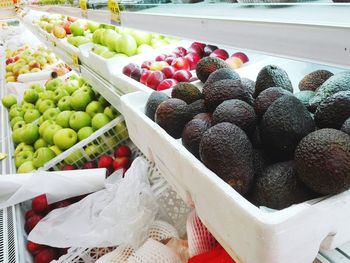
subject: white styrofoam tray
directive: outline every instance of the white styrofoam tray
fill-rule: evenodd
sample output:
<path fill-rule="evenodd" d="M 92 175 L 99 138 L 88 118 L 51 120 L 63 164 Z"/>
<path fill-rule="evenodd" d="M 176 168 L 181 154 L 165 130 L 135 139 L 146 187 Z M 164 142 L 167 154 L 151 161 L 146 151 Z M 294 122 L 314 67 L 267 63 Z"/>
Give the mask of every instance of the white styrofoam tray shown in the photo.
<path fill-rule="evenodd" d="M 348 224 L 350 217 L 350 190 L 334 196 L 317 199 L 295 205 L 282 210 L 273 212 L 259 209 L 248 201 L 210 170 L 182 146 L 181 141 L 173 138 L 143 113 L 149 94 L 142 92 L 138 92 L 121 96 L 122 112 L 125 118 L 130 138 L 141 151 L 149 158 L 154 161 L 159 169 L 187 203 L 194 205 L 203 222 L 236 261 L 242 263 L 309 263 L 314 260 L 320 247 L 324 249 L 332 249 L 350 240 L 350 228 Z M 293 85 L 305 75 L 315 69 L 326 68 L 294 61 L 276 60 L 274 64 L 279 65 L 286 69 L 289 75 L 294 74 Z M 252 68 L 248 71 L 241 74 L 242 76 L 254 78 L 263 65 L 259 65 L 254 72 Z M 340 69 L 332 69 L 334 73 Z M 293 73 L 287 70 L 293 68 Z"/>

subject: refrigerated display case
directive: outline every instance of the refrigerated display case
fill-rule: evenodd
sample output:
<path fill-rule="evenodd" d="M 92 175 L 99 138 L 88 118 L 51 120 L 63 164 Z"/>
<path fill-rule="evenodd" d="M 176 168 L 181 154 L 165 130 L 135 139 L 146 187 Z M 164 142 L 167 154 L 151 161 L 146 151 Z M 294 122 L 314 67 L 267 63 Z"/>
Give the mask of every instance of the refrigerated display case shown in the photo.
<path fill-rule="evenodd" d="M 188 206 L 194 208 L 205 225 L 236 262 L 248 263 L 265 262 L 311 262 L 321 247 L 315 262 L 349 262 L 350 255 L 349 246 L 346 242 L 350 240 L 348 223 L 349 191 L 327 198 L 321 197 L 277 211 L 259 208 L 253 205 L 207 168 L 184 147 L 143 113 L 152 89 L 138 80 L 125 75 L 123 70 L 130 62 L 141 66 L 143 62 L 151 60 L 162 54 L 171 53 L 174 48 L 182 46 L 188 49 L 194 40 L 217 46 L 231 54 L 244 51 L 250 62 L 240 64 L 236 71 L 242 77 L 255 80 L 262 67 L 269 65 L 278 65 L 288 73 L 295 92 L 299 82 L 306 74 L 319 69 L 328 70 L 335 74 L 347 70 L 350 64 L 350 21 L 348 17 L 350 4 L 335 5 L 325 2 L 316 2 L 305 4 L 243 4 L 215 3 L 177 4 L 121 2 L 120 22 L 113 21 L 106 1 L 87 2 L 87 11 L 80 9 L 77 1 L 51 5 L 34 1 L 18 9 L 18 17 L 21 23 L 64 62 L 81 74 L 92 87 L 123 115 L 118 122 L 125 120 L 132 145 L 138 149 L 138 153 L 146 157 Z M 63 15 L 92 20 L 104 24 L 111 24 L 178 38 L 152 50 L 134 56 L 118 58 L 106 58 L 94 53 L 93 40 L 75 47 L 65 37 L 59 38 L 39 24 L 41 17 L 53 15 Z M 23 216 L 18 206 L 2 210 L 3 220 L 3 246 L 0 251 L 7 262 L 19 262 L 24 256 L 24 237 L 22 227 Z M 95 133 L 88 141 L 77 144 L 45 165 L 42 170 L 60 169 L 60 162 L 78 149 L 84 154 L 84 149 L 89 143 L 103 145 L 106 137 L 116 135 L 111 133 L 115 124 L 111 122 L 99 133 Z M 13 145 L 9 137 L 11 130 L 4 126 L 1 131 L 2 151 L 12 155 Z M 15 173 L 13 161 L 8 158 L 1 162 L 2 174 Z M 3 123 L 9 123 L 6 110 L 2 106 L 1 111 Z M 6 94 L 4 79 L 2 79 L 1 95 Z M 192 83 L 202 88 L 202 82 L 193 79 Z M 58 262 L 74 262 L 71 256 Z M 115 145 L 110 145 L 105 151 L 110 153 Z M 163 92 L 170 96 L 171 88 Z M 98 155 L 104 154 L 103 149 Z"/>

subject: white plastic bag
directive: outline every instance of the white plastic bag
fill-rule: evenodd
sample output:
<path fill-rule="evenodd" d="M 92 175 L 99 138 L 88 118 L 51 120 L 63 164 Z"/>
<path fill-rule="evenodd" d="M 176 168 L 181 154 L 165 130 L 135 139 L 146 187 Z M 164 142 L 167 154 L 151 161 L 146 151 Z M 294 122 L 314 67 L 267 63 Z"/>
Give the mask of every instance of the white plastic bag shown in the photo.
<path fill-rule="evenodd" d="M 41 220 L 31 232 L 28 239 L 36 243 L 49 245 L 55 247 L 109 247 L 127 243 L 138 248 L 148 238 L 148 229 L 153 222 L 158 211 L 158 207 L 156 199 L 151 190 L 150 184 L 147 176 L 149 167 L 147 161 L 141 157 L 138 157 L 126 173 L 125 178 L 121 178 L 121 171 L 114 174 L 107 178 L 105 184 L 106 189 L 100 191 L 92 194 L 83 199 L 79 202 L 68 207 L 54 210 Z"/>
<path fill-rule="evenodd" d="M 87 174 L 86 170 L 61 171 L 57 172 L 52 172 L 36 171 L 36 173 L 4 175 L 0 176 L 0 209 L 2 209 L 17 204 L 35 197 L 42 194 L 46 194 L 47 200 L 49 204 L 69 198 L 97 191 L 104 188 L 104 182 L 106 171 L 105 169 L 92 169 Z"/>

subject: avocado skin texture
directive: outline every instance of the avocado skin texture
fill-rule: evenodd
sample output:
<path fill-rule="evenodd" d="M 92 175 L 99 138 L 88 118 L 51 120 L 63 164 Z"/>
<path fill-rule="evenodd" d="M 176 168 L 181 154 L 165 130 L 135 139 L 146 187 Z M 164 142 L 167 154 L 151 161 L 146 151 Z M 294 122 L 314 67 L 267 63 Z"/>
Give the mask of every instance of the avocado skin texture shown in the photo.
<path fill-rule="evenodd" d="M 282 209 L 290 206 L 296 203 L 299 203 L 312 198 L 316 195 L 303 184 L 297 176 L 295 170 L 294 161 L 288 161 L 286 162 L 281 162 L 273 164 L 265 168 L 260 176 L 256 178 L 255 184 L 252 190 L 252 201 L 257 206 L 265 206 L 274 209 Z"/>
<path fill-rule="evenodd" d="M 202 137 L 205 131 L 209 129 L 211 127 L 211 123 L 207 121 L 200 119 L 192 119 L 191 121 L 186 124 L 183 130 L 182 135 L 182 143 L 185 147 L 188 150 L 195 156 L 199 159 L 199 145 Z"/>
<path fill-rule="evenodd" d="M 350 188 L 350 136 L 340 130 L 325 128 L 316 131 L 303 138 L 296 149 L 295 154 L 295 158 L 296 170 L 299 177 L 308 187 L 318 193 L 326 195 L 339 193 Z"/>
<path fill-rule="evenodd" d="M 263 147 L 261 139 L 261 135 L 260 126 L 256 126 L 254 131 L 253 134 L 250 139 L 251 139 L 251 142 L 254 148 L 258 149 L 262 149 Z"/>
<path fill-rule="evenodd" d="M 255 178 L 260 177 L 262 174 L 263 170 L 267 167 L 270 162 L 266 154 L 263 150 L 259 149 L 253 149 L 253 163 Z"/>
<path fill-rule="evenodd" d="M 241 86 L 241 81 L 237 80 L 225 79 L 227 80 L 222 80 L 214 82 L 213 84 L 209 85 L 203 87 L 203 92 L 206 108 L 211 112 L 213 112 L 219 104 L 226 100 L 233 99 L 239 99 L 244 101 L 251 105 L 255 102 L 254 101 L 250 93 Z"/>
<path fill-rule="evenodd" d="M 254 175 L 252 146 L 245 132 L 237 126 L 230 123 L 224 122 L 211 127 L 203 135 L 200 143 L 199 152 L 201 161 L 211 170 L 243 196 L 247 193 L 251 187 Z"/>
<path fill-rule="evenodd" d="M 312 97 L 315 96 L 315 92 L 310 90 L 305 90 L 298 92 L 293 95 L 300 100 L 302 102 L 304 106 L 308 108 L 310 107 L 310 103 L 309 102 Z"/>
<path fill-rule="evenodd" d="M 150 119 L 154 121 L 155 113 L 160 103 L 169 99 L 169 98 L 165 93 L 161 92 L 153 91 L 155 92 L 152 92 L 147 101 L 145 109 L 145 113 Z"/>
<path fill-rule="evenodd" d="M 190 114 L 188 113 L 187 104 L 183 100 L 171 98 L 161 103 L 158 107 L 156 111 L 155 118 L 155 122 L 163 128 L 168 134 L 177 139 L 181 137 L 182 131 L 185 125 L 191 118 Z"/>
<path fill-rule="evenodd" d="M 273 102 L 279 98 L 285 95 L 292 95 L 292 93 L 279 87 L 271 87 L 263 91 L 256 97 L 254 105 L 254 109 L 259 118 L 261 118 L 266 111 Z"/>
<path fill-rule="evenodd" d="M 350 134 L 350 116 L 343 124 L 341 128 L 341 132 L 342 130 L 343 132 L 348 134 L 349 136 Z"/>
<path fill-rule="evenodd" d="M 193 119 L 199 119 L 209 122 L 212 126 L 213 122 L 212 113 L 209 113 L 205 112 L 207 113 L 200 113 L 194 116 Z"/>
<path fill-rule="evenodd" d="M 205 105 L 204 99 L 201 99 L 197 100 L 188 105 L 188 110 L 191 117 L 193 117 L 201 113 L 203 113 L 207 112 L 207 109 Z"/>
<path fill-rule="evenodd" d="M 265 150 L 270 153 L 273 159 L 282 161 L 289 160 L 293 157 L 294 151 L 300 140 L 315 129 L 314 121 L 304 105 L 296 98 L 290 95 L 284 95 L 275 101 L 268 109 L 263 116 L 260 126 L 262 144 L 263 144 Z"/>
<path fill-rule="evenodd" d="M 281 68 L 275 65 L 268 65 L 261 69 L 261 71 L 259 72 L 256 80 L 254 97 L 257 97 L 262 91 L 267 89 L 271 87 L 280 87 L 284 89 L 293 93 L 293 87 L 287 73 Z"/>
<path fill-rule="evenodd" d="M 181 82 L 180 82 L 173 87 L 173 89 L 171 93 L 171 97 L 173 98 L 177 98 L 182 100 L 189 104 L 197 100 L 202 98 L 202 94 L 198 88 L 194 85 L 189 83 Z"/>
<path fill-rule="evenodd" d="M 232 123 L 236 125 L 246 132 L 248 136 L 252 135 L 255 130 L 256 122 L 256 116 L 253 107 L 247 103 L 243 101 L 235 99 L 227 100 L 221 103 L 215 110 L 213 114 L 213 118 L 214 124 L 224 122 L 228 122 Z"/>
<path fill-rule="evenodd" d="M 343 72 L 336 74 L 323 83 L 316 92 L 315 96 L 314 97 L 310 99 L 310 108 L 309 106 L 310 111 L 315 112 L 315 111 L 320 104 L 322 102 L 329 97 L 336 93 L 340 91 L 346 91 L 350 90 L 350 71 L 345 71 L 347 72 Z"/>
<path fill-rule="evenodd" d="M 244 89 L 248 90 L 248 91 L 253 97 L 255 90 L 255 81 L 252 80 L 247 78 L 241 78 L 241 82 Z"/>
<path fill-rule="evenodd" d="M 329 97 L 325 100 L 318 106 L 314 116 L 317 127 L 322 128 L 331 128 L 340 129 L 346 119 L 350 117 L 350 91 L 341 91 Z"/>
<path fill-rule="evenodd" d="M 199 80 L 201 80 L 204 84 L 208 78 L 210 74 L 217 70 L 221 68 L 230 68 L 230 66 L 224 61 L 218 58 L 214 57 L 203 57 L 198 63 L 196 67 L 196 74 Z"/>
<path fill-rule="evenodd" d="M 328 79 L 334 75 L 332 72 L 325 70 L 316 70 L 304 76 L 304 78 L 300 81 L 298 86 L 300 91 L 310 90 L 311 91 L 315 91 Z"/>
<path fill-rule="evenodd" d="M 220 68 L 209 75 L 208 79 L 206 80 L 205 85 L 209 85 L 212 84 L 217 81 L 225 79 L 241 80 L 241 79 L 238 73 L 232 69 L 230 68 Z"/>

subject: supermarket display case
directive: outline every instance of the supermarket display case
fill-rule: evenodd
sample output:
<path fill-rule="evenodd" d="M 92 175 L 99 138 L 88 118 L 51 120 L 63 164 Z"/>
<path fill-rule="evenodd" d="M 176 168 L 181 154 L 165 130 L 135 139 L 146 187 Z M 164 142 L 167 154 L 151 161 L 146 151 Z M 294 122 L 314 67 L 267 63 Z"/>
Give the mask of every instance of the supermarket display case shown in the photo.
<path fill-rule="evenodd" d="M 247 201 L 219 180 L 177 142 L 144 116 L 143 109 L 151 90 L 125 77 L 120 68 L 130 62 L 139 62 L 136 58 L 111 65 L 112 69 L 119 68 L 108 75 L 108 67 L 102 70 L 95 69 L 89 53 L 84 46 L 73 48 L 34 25 L 33 18 L 46 14 L 61 14 L 93 20 L 101 23 L 118 25 L 170 36 L 213 44 L 228 49 L 245 51 L 252 59 L 249 63 L 236 71 L 242 76 L 255 79 L 259 69 L 264 66 L 272 63 L 280 65 L 289 72 L 293 72 L 293 87 L 307 73 L 319 68 L 340 72 L 350 67 L 350 4 L 331 4 L 327 1 L 304 4 L 250 4 L 208 3 L 204 2 L 185 4 L 120 1 L 120 21 L 114 21 L 106 1 L 87 1 L 87 11 L 80 9 L 78 1 L 67 1 L 53 3 L 40 1 L 28 1 L 28 5 L 23 5 L 19 13 L 20 21 L 46 45 L 50 48 L 65 62 L 77 71 L 124 116 L 129 132 L 130 138 L 145 156 L 159 169 L 161 173 L 186 203 L 198 208 L 199 216 L 218 240 L 237 262 L 246 263 L 255 263 L 260 256 L 261 262 L 296 262 L 292 259 L 284 260 L 285 255 L 299 254 L 298 263 L 311 260 L 307 250 L 317 251 L 320 245 L 327 250 L 321 250 L 315 262 L 345 263 L 350 262 L 349 231 L 348 227 L 350 196 L 349 191 L 333 198 L 316 200 L 286 209 L 271 217 L 249 206 Z M 2 255 L 6 262 L 18 262 L 24 247 L 18 222 L 19 208 L 17 206 L 2 211 L 2 235 L 5 239 L 0 245 L 0 260 Z M 205 176 L 207 191 L 213 191 L 215 198 L 209 203 L 209 209 L 221 200 L 232 207 L 226 211 L 222 206 L 219 214 L 224 220 L 216 220 L 205 204 L 203 189 L 194 186 L 196 180 Z M 326 219 L 324 224 L 313 226 L 317 218 L 327 218 L 326 213 L 333 210 L 339 215 L 334 222 L 337 234 L 331 231 L 332 219 Z M 246 239 L 237 237 L 246 235 L 241 231 L 221 227 L 230 223 L 229 215 L 236 217 L 233 221 L 243 229 L 249 230 Z M 14 172 L 13 164 L 6 159 L 0 163 L 3 174 Z M 12 142 L 8 139 L 1 142 L 2 152 L 11 152 Z M 0 138 L 8 138 L 8 130 L 2 126 Z M 177 175 L 176 171 L 182 174 L 195 174 L 192 180 Z M 1 107 L 1 119 L 8 123 L 6 111 Z M 278 232 L 286 232 L 286 228 L 292 230 L 283 238 L 279 239 Z M 294 239 L 306 241 L 297 245 Z M 304 227 L 306 233 L 298 235 L 292 231 L 301 233 Z M 146 134 L 150 138 L 149 142 L 143 139 Z M 259 236 L 259 241 L 253 241 L 254 236 Z M 156 54 L 161 54 L 164 50 L 157 50 Z M 1 92 L 4 92 L 4 85 L 2 81 Z M 211 188 L 210 183 L 219 186 Z M 262 242 L 270 240 L 272 244 Z M 293 224 L 301 224 L 299 228 Z"/>

